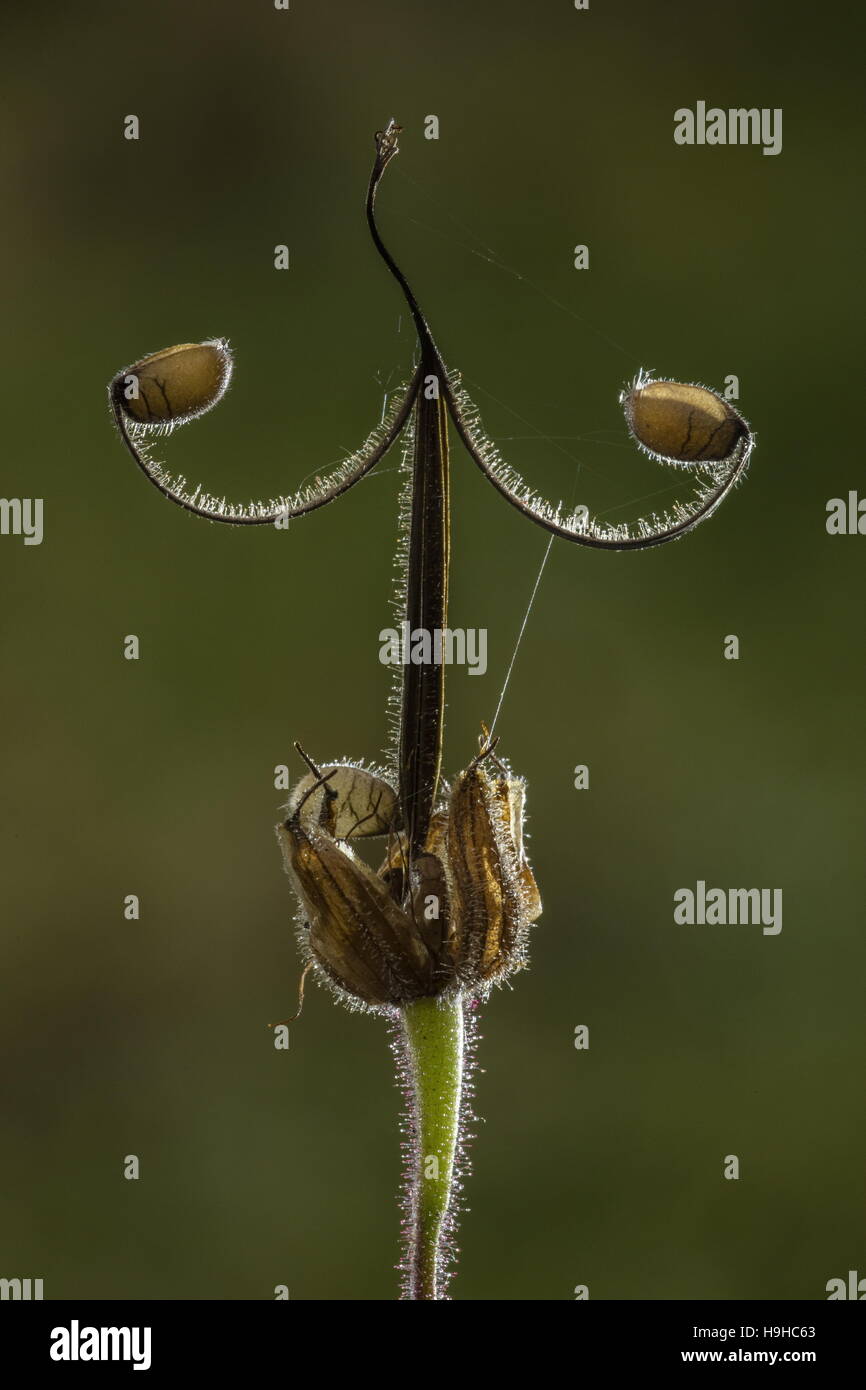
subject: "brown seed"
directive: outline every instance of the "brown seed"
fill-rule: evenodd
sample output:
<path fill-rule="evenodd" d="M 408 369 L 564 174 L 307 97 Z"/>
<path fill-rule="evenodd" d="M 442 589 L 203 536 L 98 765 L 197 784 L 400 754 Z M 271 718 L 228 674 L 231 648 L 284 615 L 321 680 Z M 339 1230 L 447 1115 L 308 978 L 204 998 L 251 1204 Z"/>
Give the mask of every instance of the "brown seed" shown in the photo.
<path fill-rule="evenodd" d="M 128 417 L 141 426 L 160 426 L 182 424 L 208 410 L 220 400 L 231 380 L 232 358 L 226 342 L 220 339 L 196 344 L 180 344 L 149 356 L 119 374 L 112 383 L 112 397 Z"/>
<path fill-rule="evenodd" d="M 289 800 L 288 809 L 291 814 L 303 801 L 303 818 L 305 822 L 318 824 L 338 840 L 387 834 L 397 825 L 397 794 L 385 780 L 373 772 L 348 764 L 323 764 L 317 773 L 310 772 L 297 783 Z M 328 780 L 317 786 L 324 776 Z"/>
<path fill-rule="evenodd" d="M 747 424 L 731 405 L 715 392 L 701 386 L 639 377 L 629 391 L 620 397 L 630 432 L 640 445 L 653 456 L 662 460 L 686 465 L 704 462 L 721 462 L 731 457 L 740 442 L 749 432 Z"/>

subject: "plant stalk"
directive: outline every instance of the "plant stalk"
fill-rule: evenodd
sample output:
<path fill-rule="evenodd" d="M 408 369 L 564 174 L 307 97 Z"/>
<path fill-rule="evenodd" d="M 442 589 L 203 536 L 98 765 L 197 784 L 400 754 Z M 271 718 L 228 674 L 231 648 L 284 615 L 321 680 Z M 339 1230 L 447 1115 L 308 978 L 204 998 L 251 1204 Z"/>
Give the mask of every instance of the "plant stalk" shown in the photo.
<path fill-rule="evenodd" d="M 404 1297 L 414 1300 L 444 1300 L 454 1223 L 455 1165 L 459 1147 L 466 1046 L 462 998 L 424 997 L 401 1007 L 399 1027 L 405 1060 L 411 1146 L 406 1181 L 406 1237 Z M 421 630 L 430 637 L 446 629 L 450 554 L 449 463 L 446 404 L 448 373 L 413 291 L 380 236 L 375 217 L 375 195 L 383 173 L 397 149 L 398 127 L 393 123 L 377 136 L 377 155 L 369 184 L 366 208 L 368 224 L 375 247 L 402 289 L 417 331 L 421 357 L 414 411 L 415 438 L 407 551 L 405 620 L 410 634 Z M 407 852 L 405 891 L 410 896 L 414 862 L 424 854 L 439 783 L 445 716 L 444 663 L 409 664 L 403 666 L 398 763 L 398 776 Z"/>
<path fill-rule="evenodd" d="M 464 1073 L 465 1035 L 462 998 L 443 1001 L 427 997 L 405 1006 L 400 1016 L 407 1063 L 411 1135 L 410 1169 L 407 1174 L 407 1241 L 404 1295 L 407 1299 L 429 1301 L 445 1299 L 454 1222 L 455 1170 L 459 1142 Z"/>

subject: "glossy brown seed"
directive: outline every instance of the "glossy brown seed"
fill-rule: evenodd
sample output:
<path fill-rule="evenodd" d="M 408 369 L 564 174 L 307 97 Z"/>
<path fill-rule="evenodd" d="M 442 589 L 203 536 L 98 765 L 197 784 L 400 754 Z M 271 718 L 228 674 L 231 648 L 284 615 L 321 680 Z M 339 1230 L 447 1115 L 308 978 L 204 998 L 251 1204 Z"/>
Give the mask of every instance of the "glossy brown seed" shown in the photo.
<path fill-rule="evenodd" d="M 113 399 L 130 419 L 143 426 L 161 426 L 181 424 L 211 409 L 225 393 L 231 377 L 232 359 L 227 343 L 221 339 L 197 344 L 180 344 L 149 356 L 119 374 L 112 384 Z"/>
<path fill-rule="evenodd" d="M 621 402 L 630 432 L 640 445 L 656 458 L 684 465 L 721 462 L 731 457 L 741 440 L 748 435 L 748 427 L 740 415 L 718 394 L 704 387 L 674 382 L 639 378 L 630 390 L 622 395 Z"/>
<path fill-rule="evenodd" d="M 394 829 L 397 821 L 397 798 L 394 789 L 379 774 L 348 764 L 325 764 L 316 773 L 310 772 L 296 784 L 287 806 L 291 814 L 303 801 L 303 818 L 305 823 L 318 823 L 337 840 L 382 835 Z M 315 786 L 323 777 L 327 779 L 321 786 Z"/>

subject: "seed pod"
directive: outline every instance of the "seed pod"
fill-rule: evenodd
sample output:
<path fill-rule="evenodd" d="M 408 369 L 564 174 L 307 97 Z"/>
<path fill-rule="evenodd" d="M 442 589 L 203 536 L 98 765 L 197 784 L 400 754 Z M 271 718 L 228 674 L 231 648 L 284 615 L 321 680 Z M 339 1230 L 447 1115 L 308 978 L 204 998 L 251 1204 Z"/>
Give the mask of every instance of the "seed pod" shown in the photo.
<path fill-rule="evenodd" d="M 302 950 L 349 1004 L 391 1009 L 423 997 L 435 997 L 455 988 L 478 993 L 525 965 L 528 927 L 541 913 L 541 899 L 523 847 L 524 783 L 498 762 L 495 775 L 484 766 L 489 747 L 456 779 L 446 808 L 434 813 L 422 851 L 410 856 L 406 832 L 400 828 L 396 793 L 384 777 L 346 762 L 318 767 L 307 759 L 311 771 L 291 791 L 288 819 L 276 830 L 300 907 Z M 388 832 L 389 838 L 383 862 L 376 874 L 357 856 L 347 840 Z"/>
<path fill-rule="evenodd" d="M 639 445 L 654 458 L 666 462 L 683 465 L 724 462 L 732 456 L 740 443 L 749 435 L 749 428 L 744 419 L 717 393 L 705 387 L 663 380 L 651 380 L 642 373 L 620 398 L 629 430 Z"/>
<path fill-rule="evenodd" d="M 112 401 L 136 424 L 147 427 L 169 427 L 185 423 L 209 410 L 221 399 L 229 384 L 232 372 L 232 358 L 226 340 L 214 340 L 196 344 L 181 344 L 151 355 L 117 375 L 110 386 Z"/>
<path fill-rule="evenodd" d="M 303 804 L 302 817 L 304 824 L 318 824 L 337 840 L 383 835 L 395 828 L 397 819 L 397 796 L 390 784 L 373 772 L 347 764 L 328 764 L 319 769 L 319 775 L 311 772 L 299 781 L 292 792 L 288 805 L 290 815 Z"/>
<path fill-rule="evenodd" d="M 387 885 L 345 846 L 337 843 L 326 831 L 314 826 L 303 828 L 295 816 L 277 828 L 285 863 L 310 928 L 306 947 L 329 979 L 355 1001 L 371 1006 L 396 1005 L 433 993 L 433 960 L 413 923 L 391 897 Z"/>

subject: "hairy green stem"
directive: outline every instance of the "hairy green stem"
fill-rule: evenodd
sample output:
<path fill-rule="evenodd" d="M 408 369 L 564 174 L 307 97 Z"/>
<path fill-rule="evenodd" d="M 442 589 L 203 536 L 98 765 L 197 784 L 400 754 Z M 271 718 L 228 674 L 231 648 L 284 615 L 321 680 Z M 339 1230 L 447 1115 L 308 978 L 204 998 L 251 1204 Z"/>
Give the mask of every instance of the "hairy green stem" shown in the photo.
<path fill-rule="evenodd" d="M 445 1298 L 450 1240 L 454 1222 L 455 1164 L 459 1144 L 466 1043 L 462 999 L 451 999 L 444 1003 L 432 998 L 423 998 L 402 1008 L 402 1025 L 408 1068 L 412 1149 L 407 1186 L 407 1237 L 405 1297 L 415 1300 L 437 1300 Z"/>

